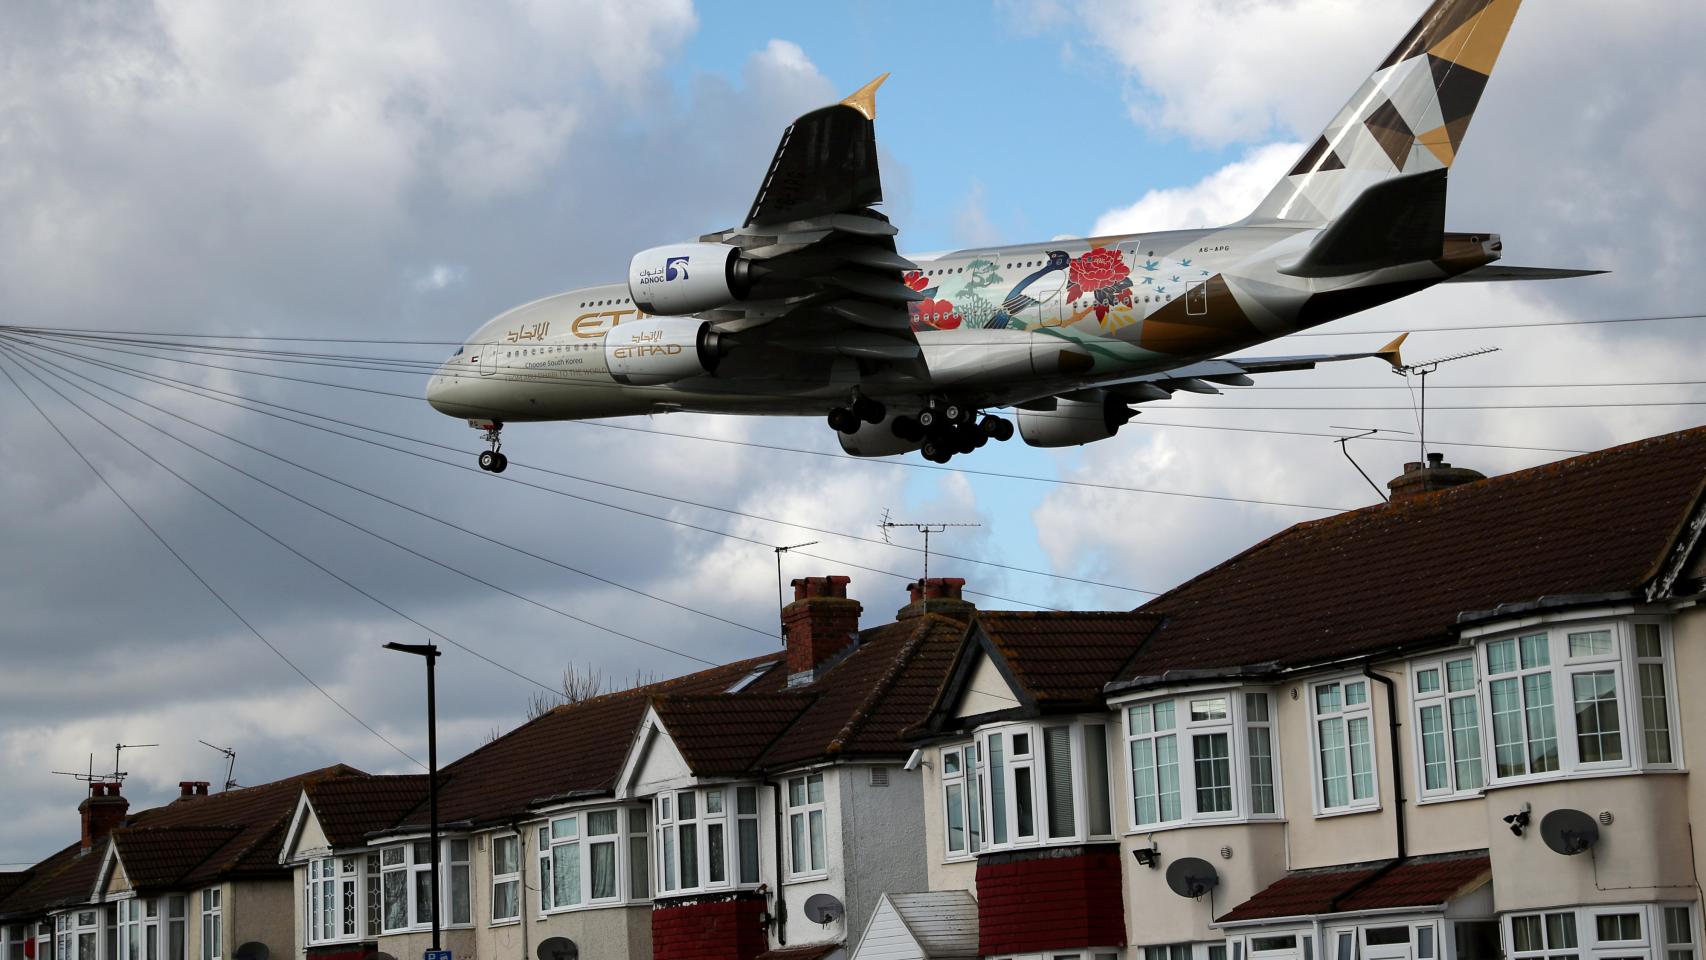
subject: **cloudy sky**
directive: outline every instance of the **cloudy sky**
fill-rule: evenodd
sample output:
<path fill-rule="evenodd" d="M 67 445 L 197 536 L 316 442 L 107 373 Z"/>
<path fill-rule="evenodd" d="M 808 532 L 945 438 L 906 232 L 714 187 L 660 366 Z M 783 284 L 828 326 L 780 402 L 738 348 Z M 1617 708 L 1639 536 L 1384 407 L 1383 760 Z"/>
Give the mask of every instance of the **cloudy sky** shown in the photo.
<path fill-rule="evenodd" d="M 419 665 L 379 646 L 441 637 L 441 757 L 452 758 L 521 720 L 530 694 L 574 662 L 616 677 L 667 675 L 775 648 L 775 544 L 822 541 L 787 560 L 786 576 L 846 571 L 871 623 L 890 615 L 920 563 L 914 535 L 881 544 L 881 516 L 983 524 L 936 538 L 940 550 L 1005 566 L 934 557 L 931 572 L 964 576 L 984 606 L 1130 607 L 1286 525 L 1375 499 L 1329 438 L 1345 426 L 1415 431 L 1410 390 L 1376 364 L 1276 376 L 1258 388 L 1150 407 L 1114 440 L 1063 453 L 993 445 L 951 468 L 833 459 L 834 439 L 820 423 L 671 416 L 625 424 L 671 437 L 583 424 L 520 425 L 505 434 L 515 466 L 500 479 L 472 467 L 477 435 L 418 401 L 423 378 L 386 361 L 436 360 L 485 317 L 537 296 L 620 277 L 633 251 L 738 222 L 785 122 L 892 69 L 878 105 L 888 209 L 908 250 L 1223 223 L 1247 212 L 1421 11 L 1423 0 L 1040 0 L 991 6 L 758 3 L 735 8 L 569 2 L 236 5 L 203 0 L 23 6 L 9 9 L 0 52 L 0 323 L 265 338 L 365 338 L 375 343 L 223 342 L 364 357 L 358 370 L 202 353 L 160 362 L 101 343 L 73 350 L 108 366 L 0 344 L 0 363 L 43 412 L 0 378 L 0 862 L 31 861 L 75 838 L 80 785 L 51 771 L 111 768 L 113 743 L 159 743 L 125 755 L 134 803 L 167 799 L 180 779 L 223 779 L 223 759 L 197 740 L 236 747 L 238 781 L 252 783 L 339 761 L 374 771 L 408 771 L 425 754 Z M 1498 346 L 1501 352 L 1443 368 L 1430 383 L 1430 445 L 1458 464 L 1499 473 L 1701 422 L 1698 370 L 1702 319 L 1540 327 L 1536 323 L 1706 313 L 1706 185 L 1697 168 L 1706 139 L 1706 67 L 1696 58 L 1706 7 L 1655 0 L 1544 0 L 1522 10 L 1454 174 L 1448 228 L 1502 232 L 1508 263 L 1610 268 L 1611 276 L 1549 284 L 1456 286 L 1422 294 L 1264 352 L 1371 349 L 1406 328 L 1415 359 Z M 1379 482 L 1395 475 L 1416 446 L 1371 438 L 1350 449 Z M 77 450 L 256 631 L 219 603 L 109 490 Z M 360 727 L 263 644 L 257 633 L 388 742 Z M 252 400 L 296 421 L 335 417 L 343 437 L 243 408 Z M 230 369 L 344 384 L 343 389 Z"/>

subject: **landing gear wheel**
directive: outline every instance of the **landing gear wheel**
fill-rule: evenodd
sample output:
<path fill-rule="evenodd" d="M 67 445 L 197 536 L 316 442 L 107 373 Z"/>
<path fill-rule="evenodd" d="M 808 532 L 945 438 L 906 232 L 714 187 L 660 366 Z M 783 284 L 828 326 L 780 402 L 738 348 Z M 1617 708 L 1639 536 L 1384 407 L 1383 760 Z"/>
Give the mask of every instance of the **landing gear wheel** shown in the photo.
<path fill-rule="evenodd" d="M 494 451 L 483 451 L 478 456 L 478 462 L 481 469 L 488 471 L 493 471 L 498 459 L 501 455 Z"/>
<path fill-rule="evenodd" d="M 969 412 L 957 404 L 949 403 L 943 407 L 943 415 L 948 422 L 958 424 L 967 419 L 967 415 Z"/>
<path fill-rule="evenodd" d="M 502 473 L 507 467 L 508 462 L 507 456 L 499 452 L 493 454 L 494 462 L 489 470 L 494 473 Z"/>
<path fill-rule="evenodd" d="M 962 428 L 955 431 L 952 439 L 957 446 L 957 452 L 965 454 L 975 451 L 984 439 L 981 435 L 967 429 Z"/>
<path fill-rule="evenodd" d="M 897 438 L 911 442 L 922 440 L 924 436 L 924 429 L 917 419 L 909 416 L 902 415 L 895 418 L 891 423 L 891 431 Z"/>
<path fill-rule="evenodd" d="M 950 460 L 954 452 L 946 444 L 935 437 L 924 441 L 920 451 L 925 459 L 934 463 L 945 464 Z"/>
<path fill-rule="evenodd" d="M 846 408 L 839 407 L 830 411 L 826 419 L 829 425 L 840 433 L 847 434 L 857 433 L 862 421 L 853 411 Z"/>
<path fill-rule="evenodd" d="M 1011 421 L 999 417 L 987 416 L 979 424 L 982 434 L 1001 443 L 1011 439 L 1014 433 L 1014 426 Z"/>
<path fill-rule="evenodd" d="M 927 431 L 931 430 L 937 427 L 942 420 L 941 415 L 933 408 L 927 408 L 920 412 L 917 418 L 918 424 Z"/>
<path fill-rule="evenodd" d="M 855 399 L 851 409 L 854 415 L 863 422 L 873 424 L 880 423 L 886 415 L 886 407 L 880 402 L 860 395 Z"/>

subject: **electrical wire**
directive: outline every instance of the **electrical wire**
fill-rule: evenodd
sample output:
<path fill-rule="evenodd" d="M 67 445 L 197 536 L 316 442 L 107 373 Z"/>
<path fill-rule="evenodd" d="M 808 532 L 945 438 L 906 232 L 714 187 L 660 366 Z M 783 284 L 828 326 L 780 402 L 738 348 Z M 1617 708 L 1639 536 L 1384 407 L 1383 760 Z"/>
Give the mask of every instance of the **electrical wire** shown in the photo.
<path fill-rule="evenodd" d="M 37 413 L 100 480 L 103 484 L 204 589 L 211 595 L 259 641 L 321 695 L 368 732 L 400 755 L 424 769 L 425 765 L 381 733 L 340 701 L 311 677 L 265 636 L 246 618 L 181 554 L 164 537 L 93 463 L 13 376 L 6 364 L 0 362 L 0 370 Z M 19 369 L 28 372 L 21 364 Z"/>

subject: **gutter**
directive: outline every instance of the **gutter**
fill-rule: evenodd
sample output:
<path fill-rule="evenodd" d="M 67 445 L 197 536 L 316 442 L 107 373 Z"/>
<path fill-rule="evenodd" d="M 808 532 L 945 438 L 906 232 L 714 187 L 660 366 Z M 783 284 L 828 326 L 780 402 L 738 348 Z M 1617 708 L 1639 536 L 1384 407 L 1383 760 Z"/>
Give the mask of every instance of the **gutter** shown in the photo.
<path fill-rule="evenodd" d="M 1158 675 L 1140 676 L 1121 681 L 1112 681 L 1104 685 L 1102 691 L 1106 696 L 1132 690 L 1154 688 L 1185 683 L 1219 680 L 1232 680 L 1271 677 L 1280 672 L 1279 663 L 1270 661 L 1264 663 L 1240 665 L 1225 669 L 1207 668 L 1195 668 L 1170 670 Z"/>
<path fill-rule="evenodd" d="M 1562 609 L 1571 607 L 1603 605 L 1608 603 L 1649 602 L 1644 593 L 1636 591 L 1618 591 L 1616 592 L 1555 595 L 1543 596 L 1535 600 L 1502 604 L 1490 609 L 1459 612 L 1456 622 L 1459 626 L 1512 617 L 1526 613 Z"/>
<path fill-rule="evenodd" d="M 787 910 L 782 888 L 784 875 L 783 841 L 785 825 L 785 808 L 783 802 L 782 783 L 778 780 L 762 781 L 772 788 L 776 826 L 774 834 L 774 854 L 776 875 L 774 919 L 778 946 L 785 946 L 787 942 L 785 929 Z"/>

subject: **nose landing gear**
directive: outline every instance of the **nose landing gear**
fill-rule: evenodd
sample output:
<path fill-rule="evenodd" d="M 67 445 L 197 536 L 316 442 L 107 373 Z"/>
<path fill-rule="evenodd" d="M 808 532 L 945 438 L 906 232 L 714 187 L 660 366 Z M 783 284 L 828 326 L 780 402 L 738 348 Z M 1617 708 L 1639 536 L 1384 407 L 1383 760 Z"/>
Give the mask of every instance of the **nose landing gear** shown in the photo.
<path fill-rule="evenodd" d="M 482 439 L 490 444 L 490 449 L 479 454 L 478 462 L 481 469 L 494 473 L 502 473 L 508 465 L 507 457 L 501 453 L 501 441 L 500 436 L 503 425 L 501 421 L 470 421 L 470 425 L 483 430 Z"/>

